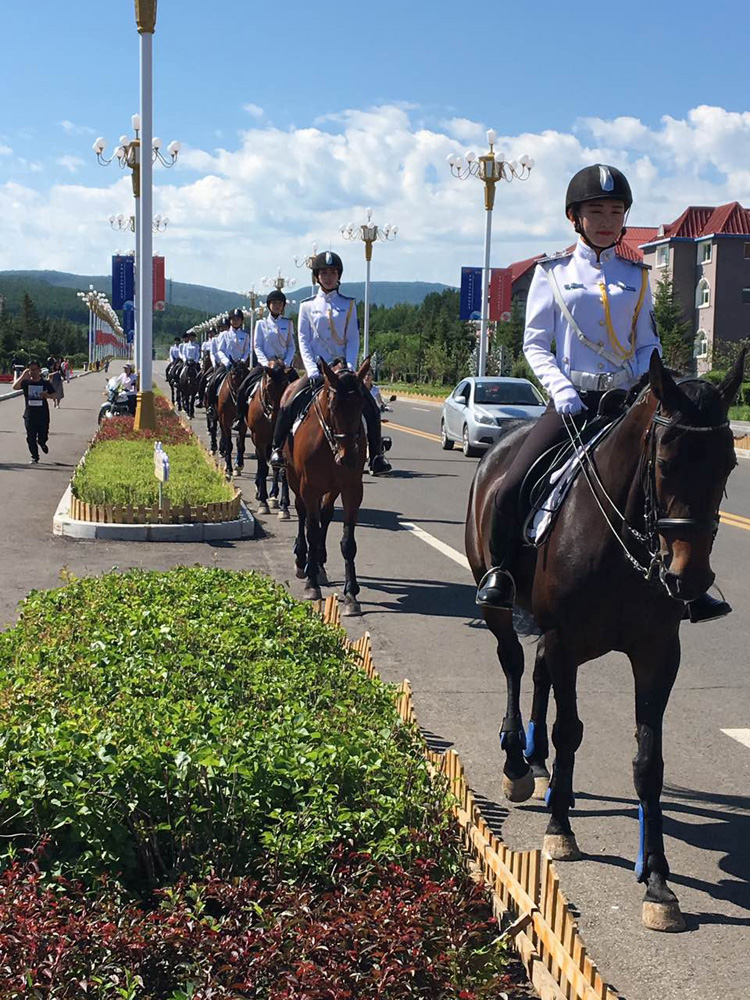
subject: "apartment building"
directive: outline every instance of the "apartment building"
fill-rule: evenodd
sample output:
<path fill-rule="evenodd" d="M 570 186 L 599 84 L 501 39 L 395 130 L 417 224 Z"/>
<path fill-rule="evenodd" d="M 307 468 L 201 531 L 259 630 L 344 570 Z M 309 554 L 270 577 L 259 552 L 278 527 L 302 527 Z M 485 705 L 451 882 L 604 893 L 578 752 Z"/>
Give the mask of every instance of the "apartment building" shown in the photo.
<path fill-rule="evenodd" d="M 655 235 L 639 244 L 644 262 L 651 267 L 652 292 L 663 275 L 670 275 L 685 318 L 693 323 L 694 351 L 697 373 L 702 374 L 711 369 L 714 345 L 718 340 L 735 341 L 750 337 L 750 209 L 743 208 L 737 201 L 717 207 L 689 206 L 672 224 L 660 226 Z"/>

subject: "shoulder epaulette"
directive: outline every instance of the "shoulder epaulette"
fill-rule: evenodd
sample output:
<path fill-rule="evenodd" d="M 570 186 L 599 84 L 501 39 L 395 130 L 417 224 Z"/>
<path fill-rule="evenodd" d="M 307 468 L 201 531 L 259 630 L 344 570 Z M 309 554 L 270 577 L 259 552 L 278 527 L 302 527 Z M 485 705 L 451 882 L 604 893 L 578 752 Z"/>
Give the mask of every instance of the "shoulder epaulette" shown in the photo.
<path fill-rule="evenodd" d="M 573 257 L 574 250 L 568 250 L 566 251 L 562 251 L 542 257 L 537 261 L 537 265 L 552 262 L 556 262 Z"/>
<path fill-rule="evenodd" d="M 637 267 L 647 270 L 651 270 L 651 266 L 642 261 L 637 261 L 626 258 L 618 258 L 624 260 L 628 263 L 632 264 Z"/>
<path fill-rule="evenodd" d="M 309 302 L 314 300 L 317 296 L 317 293 L 316 295 L 310 296 L 302 300 L 301 299 L 300 305 L 304 303 L 305 302 Z"/>

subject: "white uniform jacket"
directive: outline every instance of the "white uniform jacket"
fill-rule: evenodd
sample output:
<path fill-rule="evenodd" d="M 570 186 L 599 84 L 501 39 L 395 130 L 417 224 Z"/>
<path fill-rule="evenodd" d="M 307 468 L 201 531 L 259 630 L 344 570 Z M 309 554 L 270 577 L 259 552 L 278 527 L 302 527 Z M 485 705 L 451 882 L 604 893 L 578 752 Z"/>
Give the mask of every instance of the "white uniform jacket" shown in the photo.
<path fill-rule="evenodd" d="M 223 334 L 215 334 L 209 341 L 209 352 L 213 367 L 218 367 L 220 363 L 218 353 L 219 340 Z"/>
<path fill-rule="evenodd" d="M 209 354 L 210 356 L 211 350 L 211 338 L 203 341 L 200 349 L 202 354 Z"/>
<path fill-rule="evenodd" d="M 255 351 L 258 364 L 268 366 L 274 357 L 281 358 L 286 366 L 291 366 L 295 352 L 294 327 L 292 320 L 281 317 L 277 319 L 270 316 L 259 320 L 255 326 Z"/>
<path fill-rule="evenodd" d="M 183 361 L 200 361 L 200 349 L 198 344 L 194 341 L 190 341 L 180 345 L 180 356 Z"/>
<path fill-rule="evenodd" d="M 647 370 L 652 352 L 661 348 L 654 322 L 647 267 L 617 257 L 613 247 L 602 251 L 597 262 L 596 252 L 580 238 L 572 252 L 539 261 L 528 292 L 523 350 L 530 367 L 550 395 L 571 384 L 577 389 L 592 388 L 592 379 L 581 379 L 581 374 L 595 376 L 611 373 L 617 387 L 628 388 Z M 552 353 L 553 341 L 556 345 L 556 355 Z"/>
<path fill-rule="evenodd" d="M 320 287 L 316 295 L 303 301 L 300 306 L 298 320 L 299 347 L 306 374 L 311 377 L 318 374 L 317 358 L 322 357 L 328 364 L 338 357 L 345 357 L 349 369 L 355 369 L 359 350 L 359 331 L 355 300 L 340 294 L 337 290 L 326 294 Z"/>
<path fill-rule="evenodd" d="M 169 348 L 169 357 L 170 363 L 180 359 L 180 348 L 183 346 L 174 344 Z"/>
<path fill-rule="evenodd" d="M 249 361 L 252 353 L 252 347 L 250 335 L 243 327 L 237 330 L 231 329 L 226 331 L 220 336 L 217 351 L 219 362 L 227 368 L 232 362 Z"/>

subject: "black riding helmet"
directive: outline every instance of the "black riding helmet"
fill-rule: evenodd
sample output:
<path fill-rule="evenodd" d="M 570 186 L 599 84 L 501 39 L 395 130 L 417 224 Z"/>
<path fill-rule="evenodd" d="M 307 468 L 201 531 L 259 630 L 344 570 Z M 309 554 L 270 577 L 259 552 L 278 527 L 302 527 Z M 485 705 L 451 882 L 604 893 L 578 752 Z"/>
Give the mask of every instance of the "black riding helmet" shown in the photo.
<path fill-rule="evenodd" d="M 572 178 L 567 189 L 565 206 L 566 216 L 570 209 L 575 210 L 576 206 L 588 201 L 608 199 L 615 199 L 623 201 L 626 213 L 630 208 L 633 200 L 630 186 L 624 174 L 615 167 L 602 164 L 595 164 L 578 171 Z"/>
<path fill-rule="evenodd" d="M 266 300 L 266 305 L 270 307 L 270 304 L 275 301 L 280 302 L 285 305 L 287 301 L 286 297 L 282 290 L 276 288 L 269 293 Z"/>
<path fill-rule="evenodd" d="M 324 251 L 316 255 L 313 259 L 311 268 L 313 277 L 317 279 L 318 274 L 321 269 L 327 267 L 334 267 L 338 272 L 340 280 L 343 272 L 343 262 L 339 255 L 331 251 Z"/>
<path fill-rule="evenodd" d="M 236 308 L 229 312 L 228 318 L 231 322 L 232 319 L 238 318 L 242 321 L 244 321 L 244 315 L 242 309 Z"/>

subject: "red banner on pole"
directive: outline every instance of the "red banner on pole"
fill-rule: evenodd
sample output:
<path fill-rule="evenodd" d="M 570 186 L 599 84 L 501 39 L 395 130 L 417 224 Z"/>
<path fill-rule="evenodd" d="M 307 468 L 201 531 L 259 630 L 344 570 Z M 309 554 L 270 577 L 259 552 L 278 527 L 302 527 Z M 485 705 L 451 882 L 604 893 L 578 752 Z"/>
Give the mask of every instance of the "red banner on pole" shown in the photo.
<path fill-rule="evenodd" d="M 510 320 L 511 312 L 512 282 L 512 268 L 493 268 L 490 275 L 489 298 L 489 320 L 495 322 L 506 322 Z"/>
<path fill-rule="evenodd" d="M 165 273 L 165 257 L 155 255 L 153 258 L 153 308 L 157 311 L 163 311 L 165 307 L 166 292 Z"/>

